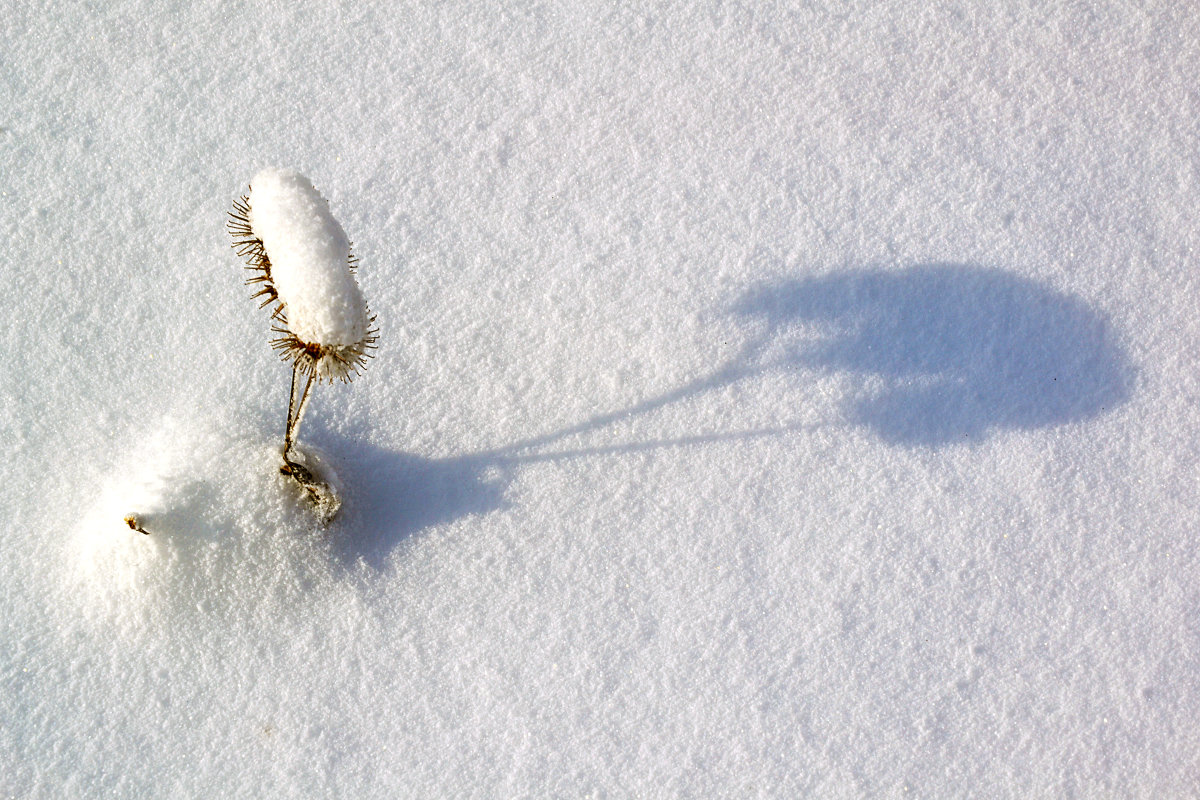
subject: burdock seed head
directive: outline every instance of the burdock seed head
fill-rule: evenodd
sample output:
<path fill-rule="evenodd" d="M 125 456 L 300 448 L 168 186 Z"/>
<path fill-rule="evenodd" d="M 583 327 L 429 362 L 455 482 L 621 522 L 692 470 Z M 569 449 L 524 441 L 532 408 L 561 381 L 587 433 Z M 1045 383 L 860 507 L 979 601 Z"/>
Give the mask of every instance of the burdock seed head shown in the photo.
<path fill-rule="evenodd" d="M 253 273 L 246 283 L 260 285 L 255 297 L 265 297 L 260 307 L 272 306 L 273 333 L 272 347 L 299 372 L 321 382 L 348 381 L 361 372 L 376 343 L 378 332 L 355 277 L 356 262 L 344 231 L 331 214 L 328 203 L 307 178 L 293 170 L 272 168 L 261 171 L 251 180 L 249 193 L 235 202 L 227 226 L 234 240 L 233 247 L 247 262 L 247 268 Z"/>

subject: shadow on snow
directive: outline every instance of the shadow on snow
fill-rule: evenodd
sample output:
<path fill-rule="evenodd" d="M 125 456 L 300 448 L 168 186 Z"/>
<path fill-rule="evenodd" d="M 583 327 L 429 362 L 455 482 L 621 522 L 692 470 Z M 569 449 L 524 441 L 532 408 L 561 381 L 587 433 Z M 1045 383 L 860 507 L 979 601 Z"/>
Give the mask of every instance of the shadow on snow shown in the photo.
<path fill-rule="evenodd" d="M 436 460 L 382 450 L 363 443 L 344 443 L 339 448 L 353 466 L 349 471 L 362 524 L 342 532 L 345 554 L 378 567 L 396 544 L 422 529 L 462 517 L 502 509 L 511 478 L 523 464 L 776 436 L 802 426 L 787 426 L 568 450 L 553 449 L 554 444 L 738 382 L 777 371 L 842 373 L 850 377 L 852 388 L 840 422 L 868 429 L 890 445 L 933 448 L 981 439 L 998 430 L 1039 428 L 1086 420 L 1123 403 L 1129 396 L 1132 370 L 1104 315 L 1088 307 L 1082 300 L 1004 271 L 962 265 L 934 264 L 896 270 L 866 269 L 776 281 L 755 286 L 732 303 L 729 311 L 750 333 L 739 354 L 706 375 L 636 405 L 489 451 Z"/>
<path fill-rule="evenodd" d="M 1089 419 L 1127 400 L 1133 372 L 1104 315 L 1088 307 L 1082 300 L 1003 271 L 947 263 L 893 270 L 869 269 L 783 281 L 755 288 L 736 302 L 734 312 L 764 326 L 763 341 L 783 341 L 803 330 L 804 338 L 784 346 L 783 361 L 799 368 L 845 372 L 866 379 L 846 409 L 846 420 L 868 428 L 886 441 L 899 445 L 936 447 L 1006 429 L 1032 429 Z"/>

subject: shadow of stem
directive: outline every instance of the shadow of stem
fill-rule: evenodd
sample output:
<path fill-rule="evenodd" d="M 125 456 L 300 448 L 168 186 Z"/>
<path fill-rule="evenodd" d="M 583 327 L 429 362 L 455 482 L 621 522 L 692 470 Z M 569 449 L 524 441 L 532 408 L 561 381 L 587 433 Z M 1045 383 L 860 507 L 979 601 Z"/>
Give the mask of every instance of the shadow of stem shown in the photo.
<path fill-rule="evenodd" d="M 346 555 L 379 564 L 398 543 L 417 531 L 467 515 L 487 513 L 505 507 L 505 490 L 521 465 L 767 438 L 823 425 L 793 424 L 648 441 L 554 450 L 550 447 L 713 391 L 776 371 L 838 372 L 861 381 L 838 424 L 861 426 L 894 446 L 937 448 L 1007 429 L 1030 429 L 1089 419 L 1125 402 L 1131 393 L 1133 370 L 1105 315 L 1074 296 L 1013 273 L 969 265 L 937 263 L 892 269 L 868 268 L 766 283 L 751 288 L 731 305 L 731 314 L 755 332 L 735 356 L 709 373 L 640 403 L 495 449 L 442 460 L 375 449 L 366 444 L 349 444 L 350 483 L 361 488 L 359 525 L 345 526 Z"/>
<path fill-rule="evenodd" d="M 745 347 L 740 355 L 712 372 L 655 397 L 623 409 L 594 416 L 583 422 L 497 448 L 444 459 L 429 459 L 411 454 L 386 451 L 361 442 L 347 447 L 351 451 L 347 482 L 356 487 L 357 523 L 341 528 L 341 548 L 348 561 L 360 560 L 378 568 L 396 546 L 418 531 L 466 516 L 486 514 L 506 507 L 505 491 L 522 465 L 703 446 L 768 438 L 820 426 L 799 423 L 636 442 L 553 450 L 546 448 L 571 438 L 596 432 L 669 406 L 759 375 L 777 365 L 753 366 L 746 361 L 762 347 L 757 341 Z"/>

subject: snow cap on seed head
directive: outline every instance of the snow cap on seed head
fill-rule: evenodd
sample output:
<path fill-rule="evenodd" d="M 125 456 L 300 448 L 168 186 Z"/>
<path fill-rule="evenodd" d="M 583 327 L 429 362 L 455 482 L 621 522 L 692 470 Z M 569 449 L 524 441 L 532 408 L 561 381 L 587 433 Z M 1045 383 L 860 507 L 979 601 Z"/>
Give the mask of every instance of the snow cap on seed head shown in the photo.
<path fill-rule="evenodd" d="M 229 228 L 234 237 L 234 247 L 249 260 L 249 268 L 262 274 L 249 280 L 265 284 L 257 296 L 267 295 L 264 305 L 276 300 L 274 331 L 281 335 L 271 343 L 284 357 L 321 380 L 349 379 L 362 365 L 376 339 L 371 317 L 354 274 L 355 262 L 345 232 L 331 214 L 328 203 L 307 178 L 295 170 L 271 168 L 259 172 L 251 181 L 249 194 L 236 204 Z"/>

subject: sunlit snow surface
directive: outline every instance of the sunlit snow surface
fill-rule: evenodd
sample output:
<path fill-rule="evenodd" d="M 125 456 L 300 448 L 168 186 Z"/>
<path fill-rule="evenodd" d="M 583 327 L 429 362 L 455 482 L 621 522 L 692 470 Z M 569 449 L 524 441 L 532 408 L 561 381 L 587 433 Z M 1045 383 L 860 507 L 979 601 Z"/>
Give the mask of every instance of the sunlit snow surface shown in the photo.
<path fill-rule="evenodd" d="M 0 797 L 1191 797 L 1200 781 L 1200 572 L 1195 553 L 1200 429 L 1195 214 L 1200 205 L 1200 24 L 1189 4 L 643 4 L 368 5 L 105 4 L 41 10 L 22 2 L 0 14 L 0 278 L 4 299 L 0 485 Z M 343 482 L 342 516 L 323 531 L 279 466 L 290 371 L 272 352 L 223 222 L 248 177 L 269 164 L 292 164 L 317 184 L 354 240 L 359 282 L 383 333 L 363 378 L 317 389 L 300 438 Z M 148 537 L 121 522 L 136 512 Z"/>

